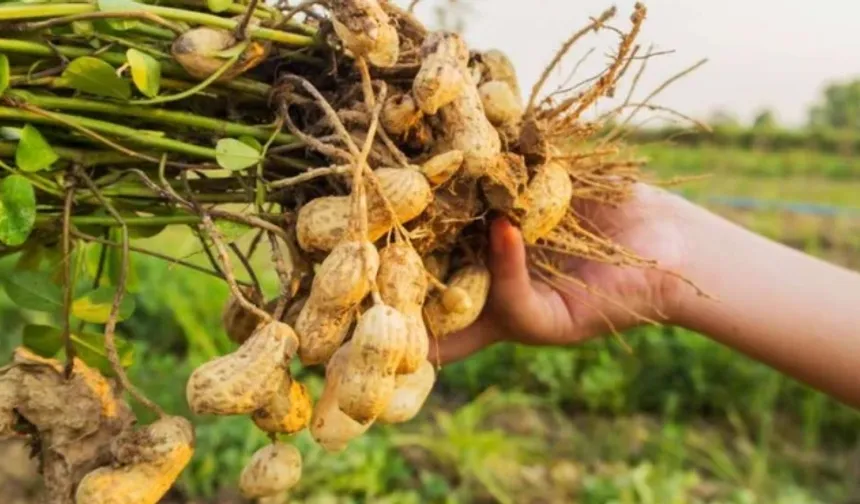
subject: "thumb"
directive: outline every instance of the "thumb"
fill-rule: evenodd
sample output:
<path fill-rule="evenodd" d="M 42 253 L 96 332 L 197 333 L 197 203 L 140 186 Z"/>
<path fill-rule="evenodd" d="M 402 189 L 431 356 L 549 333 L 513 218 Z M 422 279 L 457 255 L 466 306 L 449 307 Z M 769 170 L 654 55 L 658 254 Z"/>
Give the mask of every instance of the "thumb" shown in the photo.
<path fill-rule="evenodd" d="M 490 267 L 492 275 L 494 302 L 501 303 L 507 305 L 512 301 L 521 300 L 524 295 L 532 290 L 531 279 L 528 271 L 525 245 L 520 231 L 505 218 L 499 218 L 491 224 L 490 235 L 491 254 L 490 259 Z"/>

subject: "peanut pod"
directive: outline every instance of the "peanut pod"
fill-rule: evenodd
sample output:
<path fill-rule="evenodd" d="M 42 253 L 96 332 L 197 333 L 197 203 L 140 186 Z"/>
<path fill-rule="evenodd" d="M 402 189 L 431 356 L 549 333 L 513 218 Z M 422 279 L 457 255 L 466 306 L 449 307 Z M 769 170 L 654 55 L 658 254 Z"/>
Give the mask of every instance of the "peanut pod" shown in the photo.
<path fill-rule="evenodd" d="M 197 79 L 204 80 L 211 76 L 229 61 L 229 57 L 216 55 L 221 52 L 227 52 L 235 47 L 238 43 L 232 31 L 218 28 L 204 27 L 199 27 L 188 30 L 175 39 L 171 46 L 171 56 L 185 69 L 188 74 Z M 228 81 L 257 66 L 268 56 L 272 44 L 256 41 L 251 41 L 234 64 L 218 77 L 217 81 Z"/>
<path fill-rule="evenodd" d="M 222 313 L 222 323 L 229 338 L 233 341 L 239 344 L 243 343 L 251 336 L 262 320 L 257 314 L 246 309 L 231 292 L 227 302 Z M 258 306 L 262 303 L 262 295 L 252 287 L 248 286 L 240 286 L 239 288 L 247 300 Z"/>
<path fill-rule="evenodd" d="M 239 482 L 239 489 L 244 497 L 250 499 L 257 499 L 270 496 L 284 492 L 295 486 L 299 482 L 302 472 L 302 459 L 301 454 L 293 445 L 277 442 L 262 448 L 255 452 L 241 472 Z"/>
<path fill-rule="evenodd" d="M 517 122 L 521 119 L 524 112 L 523 105 L 508 85 L 502 81 L 495 80 L 486 82 L 479 87 L 479 91 L 482 103 L 487 119 L 495 126 L 501 126 Z"/>
<path fill-rule="evenodd" d="M 464 160 L 464 155 L 462 151 L 452 150 L 437 155 L 426 161 L 421 168 L 422 172 L 432 185 L 437 186 L 444 184 L 449 180 L 458 172 L 462 165 Z"/>
<path fill-rule="evenodd" d="M 445 293 L 436 293 L 425 303 L 425 319 L 430 330 L 436 338 L 442 338 L 452 333 L 462 330 L 474 323 L 480 315 L 486 303 L 491 284 L 490 270 L 481 265 L 469 265 L 455 272 L 451 277 L 448 283 L 448 290 L 456 289 L 466 295 L 469 299 L 467 309 L 461 313 L 447 309 L 443 300 Z"/>
<path fill-rule="evenodd" d="M 267 433 L 295 434 L 309 425 L 313 405 L 306 386 L 285 373 L 280 389 L 266 406 L 253 412 L 252 419 L 256 426 Z"/>
<path fill-rule="evenodd" d="M 557 162 L 550 161 L 539 168 L 529 184 L 525 193 L 528 209 L 520 225 L 524 239 L 527 243 L 532 244 L 549 234 L 561 221 L 569 210 L 573 193 L 573 185 L 569 174 L 564 166 Z"/>
<path fill-rule="evenodd" d="M 297 336 L 291 327 L 281 322 L 273 321 L 259 327 L 253 335 L 234 352 L 215 359 L 200 366 L 192 374 L 187 382 L 186 393 L 188 403 L 192 411 L 197 414 L 228 415 L 248 414 L 268 404 L 280 386 L 290 356 L 294 353 L 298 345 Z"/>
<path fill-rule="evenodd" d="M 75 494 L 75 504 L 156 504 L 165 495 L 192 457 L 194 444 L 194 434 L 192 425 L 185 418 L 169 416 L 160 419 L 141 430 L 120 441 L 121 445 L 116 448 L 117 464 L 112 467 L 102 467 L 94 470 L 86 475 L 79 484 Z"/>
<path fill-rule="evenodd" d="M 412 420 L 420 411 L 432 389 L 436 378 L 435 370 L 431 362 L 425 359 L 413 373 L 398 375 L 395 380 L 395 392 L 385 409 L 378 418 L 379 423 L 389 424 L 402 423 Z"/>
<path fill-rule="evenodd" d="M 337 393 L 338 406 L 344 413 L 357 422 L 364 424 L 371 422 L 383 411 L 394 392 L 395 383 L 394 378 L 403 356 L 406 342 L 405 335 L 407 328 L 405 317 L 395 309 L 384 304 L 376 304 L 365 312 L 359 320 L 354 331 L 345 371 L 341 375 Z"/>
<path fill-rule="evenodd" d="M 378 67 L 390 67 L 397 63 L 399 56 L 400 42 L 397 30 L 391 23 L 389 17 L 376 0 L 332 0 L 329 4 L 332 16 L 332 21 L 335 32 L 341 40 L 348 51 L 357 57 L 366 57 L 371 64 Z"/>
<path fill-rule="evenodd" d="M 468 84 L 468 79 L 466 75 L 469 54 L 467 46 L 461 37 L 455 33 L 445 32 L 433 32 L 426 37 L 420 49 L 422 64 L 413 82 L 412 93 L 420 109 L 428 115 L 434 115 L 443 107 L 449 104 L 461 95 Z"/>

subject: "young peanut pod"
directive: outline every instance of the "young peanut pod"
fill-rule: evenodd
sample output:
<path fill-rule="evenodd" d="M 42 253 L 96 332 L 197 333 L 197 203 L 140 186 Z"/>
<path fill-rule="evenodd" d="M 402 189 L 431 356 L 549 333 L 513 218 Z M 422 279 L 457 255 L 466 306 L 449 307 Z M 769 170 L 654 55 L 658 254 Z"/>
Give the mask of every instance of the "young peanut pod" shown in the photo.
<path fill-rule="evenodd" d="M 313 405 L 306 386 L 298 381 L 290 377 L 286 372 L 280 389 L 265 407 L 255 411 L 252 415 L 252 419 L 256 426 L 267 433 L 274 433 L 293 434 L 302 430 L 309 424 Z"/>
<path fill-rule="evenodd" d="M 377 277 L 377 283 L 382 301 L 400 312 L 406 320 L 405 345 L 403 356 L 396 370 L 396 374 L 408 374 L 417 370 L 423 360 L 425 360 L 429 349 L 429 340 L 422 316 L 422 307 L 428 288 L 428 281 L 422 259 L 408 243 L 400 241 L 387 246 L 380 254 L 380 268 Z"/>
<path fill-rule="evenodd" d="M 75 504 L 156 504 L 166 494 L 192 457 L 194 445 L 194 432 L 191 423 L 182 417 L 169 416 L 160 419 L 141 430 L 132 434 L 116 448 L 117 462 L 113 467 L 102 467 L 94 470 L 86 475 L 79 484 L 75 494 Z"/>
<path fill-rule="evenodd" d="M 550 161 L 539 168 L 529 184 L 525 193 L 528 209 L 520 224 L 521 229 L 524 239 L 527 243 L 532 244 L 549 234 L 561 221 L 569 210 L 573 193 L 573 186 L 569 173 L 561 163 Z"/>
<path fill-rule="evenodd" d="M 329 196 L 314 199 L 299 210 L 296 225 L 297 237 L 300 247 L 307 251 L 330 251 L 346 236 L 352 211 L 352 203 L 349 196 Z M 388 200 L 397 218 L 402 224 L 413 220 L 421 214 L 433 200 L 433 192 L 427 179 L 419 170 L 402 168 L 378 168 L 374 173 L 379 183 L 382 195 Z M 394 225 L 392 217 L 383 200 L 376 191 L 370 190 L 368 194 L 368 240 L 375 241 L 386 235 Z"/>
<path fill-rule="evenodd" d="M 326 366 L 324 390 L 315 405 L 311 421 L 310 432 L 315 441 L 328 452 L 339 452 L 345 449 L 350 441 L 364 434 L 374 422 L 360 424 L 341 411 L 338 405 L 338 392 L 341 377 L 346 370 L 347 361 L 351 347 L 351 342 L 347 342 L 333 354 Z"/>
<path fill-rule="evenodd" d="M 410 94 L 400 93 L 391 96 L 387 98 L 380 115 L 380 122 L 387 133 L 398 136 L 403 137 L 411 130 L 415 128 L 422 121 L 423 113 L 418 107 L 413 97 Z"/>
<path fill-rule="evenodd" d="M 171 56 L 185 69 L 188 74 L 197 79 L 204 80 L 211 76 L 229 61 L 229 57 L 218 57 L 217 53 L 228 50 L 236 46 L 238 42 L 232 31 L 218 28 L 200 27 L 188 30 L 175 39 L 171 47 Z M 238 60 L 216 80 L 225 81 L 230 80 L 259 65 L 266 57 L 270 50 L 270 44 L 257 41 L 251 41 L 247 48 L 245 48 Z"/>
<path fill-rule="evenodd" d="M 262 320 L 257 314 L 246 309 L 238 300 L 235 296 L 231 293 L 223 310 L 222 317 L 222 323 L 229 338 L 236 343 L 241 344 L 245 342 L 253 333 Z M 262 295 L 252 287 L 248 286 L 240 286 L 239 289 L 248 301 L 258 306 L 262 303 Z"/>
<path fill-rule="evenodd" d="M 445 183 L 453 177 L 463 164 L 464 158 L 463 152 L 458 150 L 452 150 L 435 156 L 423 163 L 421 169 L 424 175 L 434 187 Z"/>
<path fill-rule="evenodd" d="M 360 318 L 353 333 L 346 369 L 341 376 L 337 392 L 338 406 L 344 413 L 357 422 L 364 424 L 371 422 L 383 411 L 394 392 L 395 380 L 395 373 L 401 362 L 405 347 L 405 335 L 407 328 L 405 317 L 393 308 L 384 304 L 377 304 L 367 310 Z"/>
<path fill-rule="evenodd" d="M 396 64 L 399 57 L 400 43 L 398 32 L 391 23 L 389 17 L 376 0 L 332 0 L 329 5 L 331 11 L 334 30 L 343 43 L 346 49 L 356 57 L 366 57 L 371 64 L 378 67 L 390 67 Z"/>
<path fill-rule="evenodd" d="M 429 115 L 434 115 L 443 107 L 451 103 L 460 96 L 469 83 L 469 79 L 466 74 L 469 55 L 467 46 L 461 37 L 455 33 L 445 32 L 434 32 L 426 37 L 421 47 L 421 54 L 422 64 L 413 82 L 412 93 L 418 105 L 423 112 Z"/>
<path fill-rule="evenodd" d="M 248 414 L 263 407 L 270 402 L 280 386 L 289 360 L 285 356 L 293 355 L 298 346 L 297 336 L 291 327 L 281 322 L 273 321 L 259 327 L 251 337 L 234 352 L 205 363 L 194 371 L 187 382 L 186 393 L 188 403 L 192 411 L 197 414 L 226 415 Z"/>
<path fill-rule="evenodd" d="M 464 157 L 463 169 L 465 174 L 472 178 L 477 179 L 492 171 L 495 165 L 499 163 L 502 150 L 501 138 L 497 130 L 488 119 L 484 109 L 480 94 L 474 81 L 470 78 L 458 97 L 450 103 L 439 110 L 439 115 L 444 126 L 443 141 L 446 148 L 463 151 Z"/>
<path fill-rule="evenodd" d="M 441 294 L 437 293 L 429 299 L 425 305 L 425 319 L 430 330 L 436 338 L 442 338 L 450 334 L 466 328 L 475 322 L 483 310 L 489 293 L 491 282 L 490 271 L 483 265 L 469 265 L 455 272 L 451 277 L 448 283 L 448 290 Z M 467 309 L 461 313 L 447 309 L 443 300 L 445 293 L 455 289 L 466 295 L 470 301 L 462 303 Z M 449 301 L 452 306 L 455 304 Z"/>
<path fill-rule="evenodd" d="M 389 424 L 402 423 L 412 420 L 420 411 L 432 389 L 436 378 L 435 370 L 431 362 L 425 358 L 414 372 L 397 376 L 395 380 L 395 392 L 382 414 L 377 418 L 380 423 Z"/>
<path fill-rule="evenodd" d="M 299 482 L 302 472 L 302 460 L 301 453 L 293 445 L 277 442 L 262 448 L 255 452 L 244 468 L 240 475 L 239 488 L 244 498 L 255 499 L 270 496 L 284 492 L 295 486 Z"/>
<path fill-rule="evenodd" d="M 501 126 L 518 122 L 521 119 L 524 112 L 523 105 L 514 92 L 505 82 L 496 80 L 486 82 L 479 87 L 479 92 L 487 119 L 495 126 Z"/>
<path fill-rule="evenodd" d="M 522 95 L 516 70 L 512 62 L 502 51 L 493 49 L 480 54 L 480 62 L 482 78 L 480 82 L 497 81 L 505 82 L 518 102 L 522 108 Z"/>

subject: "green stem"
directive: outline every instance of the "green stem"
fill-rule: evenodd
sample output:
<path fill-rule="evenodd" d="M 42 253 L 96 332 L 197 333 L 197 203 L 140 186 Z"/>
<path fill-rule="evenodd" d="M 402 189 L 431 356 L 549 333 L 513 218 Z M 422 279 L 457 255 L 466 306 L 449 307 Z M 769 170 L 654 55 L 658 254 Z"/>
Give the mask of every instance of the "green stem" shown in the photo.
<path fill-rule="evenodd" d="M 98 11 L 98 5 L 87 4 L 59 4 L 25 5 L 16 4 L 9 6 L 0 6 L 0 21 L 55 17 L 78 14 L 84 14 Z M 230 30 L 236 28 L 238 21 L 209 14 L 168 7 L 153 5 L 139 4 L 142 11 L 149 12 L 168 19 Z M 250 27 L 248 31 L 251 39 L 262 39 L 299 47 L 310 46 L 316 44 L 314 38 L 307 36 L 259 27 Z"/>
<path fill-rule="evenodd" d="M 234 136 L 247 135 L 262 141 L 268 140 L 273 132 L 273 128 L 267 126 L 257 127 L 195 115 L 190 113 L 163 109 L 142 107 L 117 103 L 103 102 L 74 98 L 66 98 L 32 94 L 18 90 L 9 90 L 6 95 L 22 99 L 28 103 L 44 109 L 94 113 L 95 114 L 134 117 L 165 124 L 178 124 L 195 128 L 210 130 L 221 134 Z M 291 144 L 297 142 L 291 135 L 279 133 L 274 140 L 279 144 Z"/>
<path fill-rule="evenodd" d="M 130 163 L 139 163 L 140 160 L 129 157 L 123 154 L 110 151 L 95 151 L 69 148 L 52 145 L 53 149 L 61 159 L 70 161 L 85 166 L 112 165 Z M 0 142 L 0 157 L 9 157 L 14 156 L 17 148 L 17 143 L 11 142 Z"/>
<path fill-rule="evenodd" d="M 10 173 L 22 176 L 26 178 L 37 188 L 49 194 L 62 198 L 63 194 L 60 188 L 41 177 L 32 173 L 23 172 L 1 161 L 0 162 L 0 168 Z"/>
<path fill-rule="evenodd" d="M 0 38 L 0 52 L 9 52 L 37 56 L 53 57 L 57 54 L 47 44 L 36 42 L 13 39 Z M 83 47 L 61 46 L 55 46 L 57 52 L 68 58 L 74 58 L 91 55 L 118 67 L 128 62 L 124 53 L 112 52 L 95 53 L 90 49 Z M 219 84 L 229 89 L 267 98 L 272 88 L 263 83 L 244 78 L 238 78 Z M 180 65 L 169 62 L 162 62 L 162 72 L 166 75 L 178 77 L 188 77 L 188 75 Z"/>
<path fill-rule="evenodd" d="M 122 199 L 127 198 L 152 199 L 163 200 L 164 198 L 145 187 L 135 188 L 127 188 L 117 189 L 107 188 L 101 192 L 106 197 Z M 249 202 L 249 196 L 243 193 L 220 193 L 216 194 L 194 194 L 194 200 L 200 203 L 245 203 Z"/>
<path fill-rule="evenodd" d="M 129 227 L 158 227 L 172 225 L 191 225 L 201 223 L 201 217 L 194 215 L 172 215 L 170 216 L 134 217 L 126 217 L 123 219 Z M 111 227 L 119 227 L 120 223 L 111 216 L 71 216 L 71 223 L 84 226 L 88 225 Z M 36 216 L 36 226 L 45 226 L 53 223 L 62 218 L 62 214 L 41 214 Z"/>
<path fill-rule="evenodd" d="M 53 117 L 8 107 L 0 107 L 0 119 L 4 119 L 64 126 L 65 122 L 74 123 L 96 132 L 114 137 L 124 138 L 128 141 L 135 144 L 167 151 L 180 153 L 215 160 L 215 149 L 202 147 L 171 139 L 142 133 L 138 130 L 116 124 L 84 117 L 57 113 L 52 113 Z"/>

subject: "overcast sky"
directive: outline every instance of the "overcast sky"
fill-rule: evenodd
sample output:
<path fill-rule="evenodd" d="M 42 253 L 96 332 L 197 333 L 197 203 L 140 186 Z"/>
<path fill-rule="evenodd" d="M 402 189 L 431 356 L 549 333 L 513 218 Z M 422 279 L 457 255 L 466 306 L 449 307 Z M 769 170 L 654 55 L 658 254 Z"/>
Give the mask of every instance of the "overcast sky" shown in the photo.
<path fill-rule="evenodd" d="M 781 123 L 793 124 L 805 121 L 807 110 L 819 94 L 825 82 L 860 76 L 860 0 L 823 0 L 818 3 L 800 0 L 652 0 L 644 2 L 650 11 L 639 41 L 645 46 L 653 43 L 659 49 L 674 49 L 675 53 L 652 60 L 636 96 L 641 98 L 668 77 L 701 59 L 708 58 L 708 63 L 664 92 L 655 103 L 672 107 L 693 116 L 704 118 L 717 109 L 727 109 L 746 122 L 762 107 L 774 108 Z M 564 39 L 612 4 L 609 0 L 469 0 L 472 12 L 466 14 L 466 38 L 472 48 L 497 48 L 506 52 L 517 65 L 523 88 L 528 90 Z M 586 78 L 605 66 L 604 56 L 618 38 L 608 33 L 602 36 L 592 35 L 580 43 L 567 59 L 567 71 L 592 47 L 596 49 L 577 75 Z M 422 0 L 416 12 L 427 23 L 435 19 L 434 9 L 446 0 Z M 614 1 L 619 9 L 616 24 L 625 28 L 635 0 Z M 568 72 L 561 71 L 550 84 L 558 84 Z"/>

